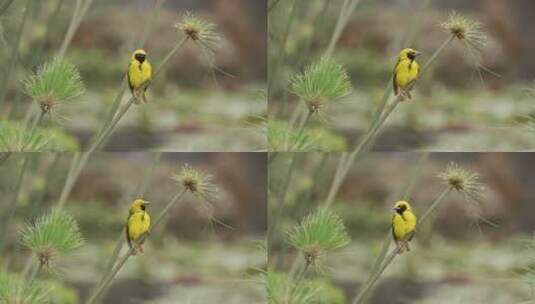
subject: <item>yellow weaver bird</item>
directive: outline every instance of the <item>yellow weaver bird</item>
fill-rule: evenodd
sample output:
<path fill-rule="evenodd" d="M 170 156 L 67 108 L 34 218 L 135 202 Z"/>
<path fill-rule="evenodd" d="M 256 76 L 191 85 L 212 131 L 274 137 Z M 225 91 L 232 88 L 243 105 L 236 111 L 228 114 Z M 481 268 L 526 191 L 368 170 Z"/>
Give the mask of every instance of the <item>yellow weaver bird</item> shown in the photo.
<path fill-rule="evenodd" d="M 417 222 L 417 217 L 413 212 L 409 203 L 405 201 L 400 201 L 395 204 L 393 209 L 394 213 L 392 219 L 392 231 L 393 237 L 399 249 L 399 253 L 403 253 L 405 251 L 410 251 L 408 242 L 412 240 Z"/>
<path fill-rule="evenodd" d="M 150 84 L 152 77 L 152 67 L 147 59 L 147 55 L 145 51 L 141 49 L 139 49 L 133 52 L 128 68 L 127 76 L 130 89 L 137 103 L 141 102 L 146 103 L 147 101 L 145 93 L 147 89 Z"/>
<path fill-rule="evenodd" d="M 133 249 L 132 255 L 136 255 L 139 252 L 143 253 L 142 242 L 138 239 L 143 235 L 149 231 L 151 222 L 150 215 L 146 211 L 146 207 L 151 203 L 140 199 L 135 199 L 131 205 L 129 211 L 129 216 L 127 222 L 126 230 L 126 234 L 127 240 L 129 247 Z"/>
<path fill-rule="evenodd" d="M 419 65 L 415 60 L 421 53 L 415 50 L 410 48 L 406 48 L 401 51 L 397 62 L 394 68 L 393 73 L 393 84 L 395 95 L 401 94 L 402 101 L 406 97 L 410 99 L 412 97 L 410 92 L 418 78 L 420 69 Z"/>

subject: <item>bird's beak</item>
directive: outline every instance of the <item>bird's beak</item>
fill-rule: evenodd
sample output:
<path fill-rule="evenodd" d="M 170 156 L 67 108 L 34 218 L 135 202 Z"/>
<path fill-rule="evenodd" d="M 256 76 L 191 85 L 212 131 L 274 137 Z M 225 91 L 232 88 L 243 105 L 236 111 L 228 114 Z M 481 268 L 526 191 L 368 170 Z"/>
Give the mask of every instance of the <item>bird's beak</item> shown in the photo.
<path fill-rule="evenodd" d="M 153 203 L 149 201 L 144 201 L 144 205 L 149 205 Z"/>
<path fill-rule="evenodd" d="M 399 212 L 401 210 L 397 207 L 395 207 L 391 209 L 395 212 Z"/>
<path fill-rule="evenodd" d="M 416 51 L 415 50 L 414 55 L 416 57 L 420 57 L 418 56 L 422 55 L 422 52 Z"/>

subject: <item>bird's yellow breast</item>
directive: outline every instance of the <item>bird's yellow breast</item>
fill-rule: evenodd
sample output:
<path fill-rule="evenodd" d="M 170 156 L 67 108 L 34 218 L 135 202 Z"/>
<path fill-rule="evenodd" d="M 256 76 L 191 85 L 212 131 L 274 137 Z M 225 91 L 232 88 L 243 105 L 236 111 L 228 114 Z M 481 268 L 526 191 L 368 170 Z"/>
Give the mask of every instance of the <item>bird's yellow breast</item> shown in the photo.
<path fill-rule="evenodd" d="M 395 69 L 395 80 L 398 87 L 403 89 L 412 82 L 418 78 L 419 70 L 419 65 L 416 61 L 412 61 L 408 59 L 404 59 L 399 61 Z"/>
<path fill-rule="evenodd" d="M 135 241 L 143 234 L 149 230 L 150 226 L 150 217 L 148 213 L 144 211 L 134 212 L 129 218 L 128 221 L 128 234 L 130 239 Z"/>
<path fill-rule="evenodd" d="M 151 79 L 152 73 L 152 67 L 150 63 L 146 60 L 142 63 L 136 60 L 132 60 L 129 65 L 128 72 L 128 78 L 130 86 L 133 89 L 138 88 L 147 81 Z"/>
<path fill-rule="evenodd" d="M 396 240 L 402 240 L 414 231 L 416 225 L 417 219 L 415 215 L 412 212 L 406 211 L 402 214 L 396 213 L 393 215 L 392 222 L 393 234 Z"/>

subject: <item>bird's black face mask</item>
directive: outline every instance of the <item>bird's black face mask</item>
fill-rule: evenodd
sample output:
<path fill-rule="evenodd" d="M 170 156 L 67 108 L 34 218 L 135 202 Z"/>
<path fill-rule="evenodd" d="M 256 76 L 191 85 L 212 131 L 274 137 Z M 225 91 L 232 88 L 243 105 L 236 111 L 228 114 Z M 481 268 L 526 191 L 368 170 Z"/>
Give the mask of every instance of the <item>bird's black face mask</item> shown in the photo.
<path fill-rule="evenodd" d="M 416 58 L 416 54 L 413 52 L 409 52 L 407 55 L 408 58 L 412 61 L 414 61 Z"/>
<path fill-rule="evenodd" d="M 144 54 L 139 53 L 135 55 L 135 59 L 141 63 L 143 63 L 145 61 L 146 57 L 146 55 Z"/>
<path fill-rule="evenodd" d="M 405 205 L 402 205 L 400 206 L 393 209 L 398 213 L 401 214 L 406 210 L 406 206 Z"/>

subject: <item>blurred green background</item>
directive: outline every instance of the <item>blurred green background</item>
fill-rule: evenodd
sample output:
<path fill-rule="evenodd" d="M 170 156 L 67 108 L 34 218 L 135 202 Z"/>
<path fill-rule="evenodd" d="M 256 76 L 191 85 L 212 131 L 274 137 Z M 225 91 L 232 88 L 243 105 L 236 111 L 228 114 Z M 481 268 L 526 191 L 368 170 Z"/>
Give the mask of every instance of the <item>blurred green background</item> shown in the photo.
<path fill-rule="evenodd" d="M 234 0 L 202 1 L 166 0 L 158 15 L 148 40 L 144 47 L 152 63 L 155 67 L 181 38 L 180 33 L 173 27 L 187 11 L 215 24 L 222 40 L 213 57 L 191 42 L 176 54 L 151 86 L 148 97 L 149 104 L 132 108 L 119 124 L 119 128 L 108 142 L 106 150 L 115 151 L 153 150 L 164 151 L 256 151 L 265 149 L 265 136 L 259 128 L 259 122 L 266 113 L 265 83 L 266 79 L 266 16 L 265 0 Z M 86 87 L 86 93 L 61 109 L 59 115 L 45 124 L 54 127 L 59 137 L 67 135 L 77 142 L 77 146 L 62 145 L 64 150 L 84 149 L 92 135 L 100 128 L 119 88 L 131 56 L 132 44 L 141 34 L 155 1 L 104 1 L 94 0 L 74 36 L 65 58 L 79 68 Z M 19 54 L 9 79 L 2 79 L 8 87 L 6 98 L 1 102 L 3 120 L 19 121 L 24 119 L 31 100 L 21 93 L 21 79 L 58 53 L 75 6 L 75 1 L 56 0 L 32 1 L 28 19 L 23 30 L 18 48 Z M 0 18 L 0 69 L 5 71 L 10 63 L 20 27 L 26 1 L 15 1 Z"/>
<path fill-rule="evenodd" d="M 156 153 L 132 153 L 98 153 L 88 164 L 77 181 L 63 210 L 74 216 L 86 241 L 85 245 L 74 253 L 59 259 L 57 273 L 44 272 L 38 279 L 54 283 L 55 303 L 83 303 L 101 274 L 105 263 L 112 253 L 117 239 L 124 236 L 124 227 L 131 201 L 146 188 L 143 198 L 153 203 L 149 208 L 153 221 L 163 208 L 181 189 L 171 178 L 185 164 L 213 176 L 213 181 L 219 189 L 219 194 L 211 204 L 187 193 L 165 217 L 162 223 L 154 229 L 144 245 L 144 254 L 131 257 L 123 267 L 102 299 L 102 303 L 264 303 L 265 295 L 260 273 L 266 262 L 264 243 L 266 220 L 266 184 L 267 172 L 265 155 L 254 153 L 165 153 L 160 156 Z M 72 154 L 41 153 L 32 155 L 12 220 L 9 225 L 6 246 L 0 256 L 0 268 L 19 274 L 30 252 L 20 247 L 18 231 L 57 204 Z M 0 180 L 2 227 L 13 205 L 13 190 L 23 155 L 13 154 L 0 166 Z"/>
<path fill-rule="evenodd" d="M 482 49 L 480 64 L 500 76 L 474 68 L 474 62 L 460 41 L 454 41 L 438 58 L 417 85 L 412 100 L 401 104 L 389 118 L 373 149 L 380 151 L 426 150 L 431 151 L 508 151 L 531 150 L 535 145 L 533 133 L 525 124 L 526 117 L 533 114 L 535 68 L 533 58 L 535 22 L 531 13 L 535 8 L 535 3 L 530 0 L 507 1 L 497 0 L 437 0 L 432 1 L 410 0 L 392 0 L 374 1 L 360 0 L 339 40 L 332 57 L 346 68 L 355 88 L 353 94 L 332 105 L 328 111 L 326 124 L 314 119 L 308 128 L 324 128 L 317 150 L 338 151 L 351 149 L 369 126 L 387 85 L 391 81 L 392 73 L 399 51 L 404 47 L 411 46 L 425 54 L 418 61 L 423 64 L 448 36 L 440 26 L 453 11 L 481 23 L 481 29 L 487 33 L 489 43 Z M 288 79 L 322 56 L 326 51 L 340 13 L 343 1 L 303 0 L 282 1 L 269 12 L 269 114 L 271 120 L 288 121 L 295 118 L 296 109 L 305 107 L 289 90 Z M 338 144 L 341 139 L 345 145 Z"/>
<path fill-rule="evenodd" d="M 437 176 L 451 162 L 480 175 L 480 181 L 485 184 L 484 199 L 479 203 L 474 203 L 455 191 L 449 194 L 427 222 L 419 228 L 411 244 L 411 252 L 398 256 L 383 274 L 370 294 L 369 304 L 434 303 L 533 303 L 532 285 L 535 266 L 534 236 L 535 226 L 535 206 L 533 202 L 535 183 L 533 176 L 535 155 L 528 153 L 432 153 L 426 156 L 420 153 L 377 152 L 364 155 L 351 169 L 330 209 L 341 217 L 352 240 L 350 245 L 323 257 L 323 268 L 309 271 L 306 277 L 323 282 L 320 294 L 338 304 L 350 303 L 369 275 L 386 237 L 391 238 L 390 223 L 394 203 L 400 200 L 413 184 L 409 202 L 420 217 L 446 186 Z M 315 153 L 299 154 L 279 154 L 270 164 L 270 226 L 278 209 L 277 227 L 269 240 L 269 266 L 288 273 L 294 258 L 303 259 L 287 242 L 287 232 L 305 216 L 324 204 L 340 154 Z M 296 162 L 289 183 L 286 179 L 292 159 Z M 279 203 L 286 184 L 289 188 L 284 203 Z"/>

